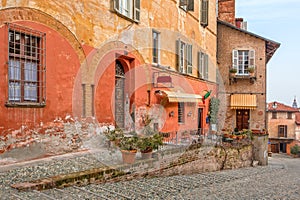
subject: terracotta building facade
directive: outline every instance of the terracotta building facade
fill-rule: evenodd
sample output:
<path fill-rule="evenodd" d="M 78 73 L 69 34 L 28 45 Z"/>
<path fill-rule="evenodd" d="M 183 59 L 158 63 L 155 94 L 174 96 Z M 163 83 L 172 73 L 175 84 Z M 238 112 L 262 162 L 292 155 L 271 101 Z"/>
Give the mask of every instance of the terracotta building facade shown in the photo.
<path fill-rule="evenodd" d="M 3 1 L 0 10 L 0 38 L 1 48 L 0 61 L 3 65 L 1 72 L 0 85 L 2 93 L 0 100 L 0 122 L 1 134 L 9 134 L 15 130 L 22 130 L 24 126 L 32 128 L 41 126 L 56 119 L 63 119 L 69 115 L 77 119 L 91 118 L 100 123 L 113 124 L 128 131 L 141 129 L 145 124 L 146 117 L 150 117 L 153 128 L 163 132 L 177 132 L 183 130 L 196 130 L 202 133 L 210 126 L 205 122 L 208 112 L 209 98 L 217 96 L 217 61 L 216 57 L 217 41 L 216 3 L 212 0 L 190 1 L 169 0 L 167 1 L 113 0 L 98 1 L 88 0 L 79 2 L 43 1 Z M 203 96 L 209 92 L 210 96 L 206 101 Z"/>
<path fill-rule="evenodd" d="M 271 152 L 276 153 L 285 153 L 290 154 L 290 148 L 296 144 L 299 144 L 298 128 L 299 120 L 299 109 L 296 107 L 289 106 L 276 101 L 268 103 L 267 115 L 268 113 L 268 122 L 269 144 L 269 148 Z"/>
<path fill-rule="evenodd" d="M 221 101 L 220 119 L 222 119 L 224 129 L 234 130 L 253 129 L 262 131 L 266 129 L 266 82 L 267 78 L 266 76 L 267 64 L 279 46 L 280 44 L 250 32 L 246 30 L 246 23 L 241 18 L 235 19 L 235 0 L 230 1 L 219 1 L 219 12 L 217 29 L 218 35 L 217 37 L 218 41 L 217 60 L 219 68 L 220 78 L 220 86 L 219 97 Z M 226 9 L 222 8 L 226 5 Z"/>

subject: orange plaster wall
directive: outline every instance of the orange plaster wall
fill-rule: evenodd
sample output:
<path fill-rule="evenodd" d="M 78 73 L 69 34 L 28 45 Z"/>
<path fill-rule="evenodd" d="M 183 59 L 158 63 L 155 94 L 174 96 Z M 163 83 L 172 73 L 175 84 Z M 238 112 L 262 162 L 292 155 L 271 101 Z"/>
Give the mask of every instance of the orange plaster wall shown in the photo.
<path fill-rule="evenodd" d="M 0 55 L 0 63 L 3 63 L 5 67 L 1 68 L 0 73 L 0 85 L 1 89 L 0 102 L 0 127 L 7 128 L 18 128 L 22 125 L 35 126 L 43 122 L 51 121 L 57 117 L 63 118 L 68 114 L 72 114 L 72 95 L 75 76 L 80 66 L 80 62 L 78 57 L 71 45 L 60 34 L 46 26 L 37 23 L 26 21 L 17 21 L 18 24 L 46 33 L 46 106 L 43 108 L 8 108 L 4 105 L 8 98 L 8 78 L 7 73 L 8 69 L 7 62 L 8 57 L 7 52 L 3 50 L 4 54 Z M 1 46 L 7 46 L 7 28 L 3 25 L 0 29 L 0 42 Z"/>

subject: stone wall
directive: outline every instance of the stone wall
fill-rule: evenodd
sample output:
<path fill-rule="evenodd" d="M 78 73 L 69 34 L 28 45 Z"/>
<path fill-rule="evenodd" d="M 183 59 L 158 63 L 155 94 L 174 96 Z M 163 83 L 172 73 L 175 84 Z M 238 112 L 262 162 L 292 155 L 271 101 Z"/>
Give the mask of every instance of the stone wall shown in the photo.
<path fill-rule="evenodd" d="M 252 144 L 250 143 L 245 144 L 214 146 L 203 146 L 196 144 L 188 147 L 179 147 L 156 152 L 152 159 L 144 160 L 138 160 L 132 165 L 127 164 L 117 165 L 113 167 L 93 169 L 85 171 L 51 177 L 45 179 L 35 180 L 31 182 L 18 183 L 11 186 L 19 190 L 27 190 L 34 189 L 38 190 L 47 189 L 55 187 L 65 187 L 73 185 L 84 185 L 95 182 L 120 181 L 133 179 L 143 177 L 168 176 L 180 174 L 187 174 L 238 168 L 251 166 L 253 161 Z"/>

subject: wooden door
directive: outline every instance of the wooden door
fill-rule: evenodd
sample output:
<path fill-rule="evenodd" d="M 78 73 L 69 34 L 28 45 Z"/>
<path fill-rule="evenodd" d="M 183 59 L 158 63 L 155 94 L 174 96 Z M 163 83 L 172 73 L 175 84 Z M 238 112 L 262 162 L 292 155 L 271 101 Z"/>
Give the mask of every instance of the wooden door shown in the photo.
<path fill-rule="evenodd" d="M 239 129 L 237 130 L 249 129 L 250 110 L 246 109 L 247 110 L 236 110 L 236 127 Z"/>
<path fill-rule="evenodd" d="M 123 67 L 119 62 L 116 62 L 116 67 L 115 86 L 115 122 L 118 128 L 124 128 L 125 124 L 124 121 L 125 123 L 125 104 L 124 106 L 125 100 L 124 96 L 125 80 L 125 75 Z"/>

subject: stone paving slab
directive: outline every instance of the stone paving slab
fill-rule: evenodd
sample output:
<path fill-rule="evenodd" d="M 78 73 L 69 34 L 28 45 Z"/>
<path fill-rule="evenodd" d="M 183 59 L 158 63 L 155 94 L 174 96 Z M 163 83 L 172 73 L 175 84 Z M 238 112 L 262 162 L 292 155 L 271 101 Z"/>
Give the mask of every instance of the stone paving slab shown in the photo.
<path fill-rule="evenodd" d="M 27 167 L 14 169 L 0 173 L 1 186 L 0 187 L 0 199 L 95 199 L 300 199 L 300 159 L 285 157 L 275 155 L 269 159 L 269 166 L 262 166 L 214 172 L 189 175 L 181 175 L 169 177 L 160 177 L 149 179 L 139 179 L 123 182 L 99 184 L 92 184 L 81 187 L 74 186 L 62 189 L 54 189 L 41 191 L 19 192 L 11 188 L 10 184 L 22 179 L 30 179 L 29 174 L 24 176 L 25 170 L 33 169 Z"/>

